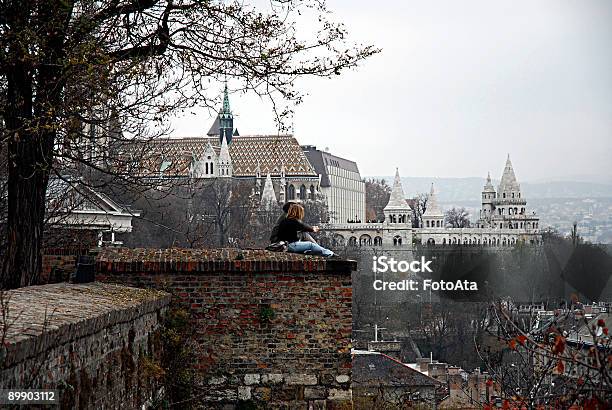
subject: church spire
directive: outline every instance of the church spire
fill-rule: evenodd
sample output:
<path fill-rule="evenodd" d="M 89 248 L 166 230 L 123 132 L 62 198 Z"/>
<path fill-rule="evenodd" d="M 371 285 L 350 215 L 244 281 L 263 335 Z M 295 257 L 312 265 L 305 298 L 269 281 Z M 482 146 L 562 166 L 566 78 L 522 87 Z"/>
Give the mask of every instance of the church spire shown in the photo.
<path fill-rule="evenodd" d="M 228 144 L 231 144 L 232 138 L 234 134 L 233 119 L 233 115 L 230 106 L 227 82 L 226 82 L 224 87 L 223 98 L 223 103 L 222 108 L 218 115 L 219 123 L 219 140 L 222 144 L 224 137 Z"/>
<path fill-rule="evenodd" d="M 221 114 L 230 114 L 231 116 L 231 111 L 230 107 L 228 91 L 227 83 L 226 81 L 224 87 L 223 100 L 223 104 L 221 112 Z"/>

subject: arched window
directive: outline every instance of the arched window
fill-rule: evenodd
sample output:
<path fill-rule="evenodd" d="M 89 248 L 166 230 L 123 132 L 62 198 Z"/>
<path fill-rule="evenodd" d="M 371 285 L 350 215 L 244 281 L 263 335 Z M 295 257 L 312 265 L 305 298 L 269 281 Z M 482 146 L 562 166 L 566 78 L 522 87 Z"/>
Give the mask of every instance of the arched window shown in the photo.
<path fill-rule="evenodd" d="M 378 236 L 377 235 L 374 239 L 374 245 L 377 246 L 381 246 L 382 244 L 382 238 Z"/>
<path fill-rule="evenodd" d="M 305 185 L 301 184 L 299 194 L 300 200 L 306 200 L 307 198 L 307 194 Z"/>
<path fill-rule="evenodd" d="M 357 238 L 353 236 L 352 235 L 349 239 L 349 246 L 357 246 Z"/>
<path fill-rule="evenodd" d="M 309 190 L 310 192 L 309 191 L 310 199 L 313 200 L 314 200 L 316 196 L 315 197 L 316 192 L 315 194 L 315 189 L 314 185 L 311 185 Z"/>
<path fill-rule="evenodd" d="M 443 238 L 442 243 L 444 245 L 446 245 L 446 238 Z"/>
<path fill-rule="evenodd" d="M 503 193 L 503 197 L 505 200 L 506 196 L 506 193 Z"/>
<path fill-rule="evenodd" d="M 335 234 L 333 238 L 333 241 L 336 246 L 344 246 L 345 242 L 345 240 L 343 236 L 339 234 Z"/>
<path fill-rule="evenodd" d="M 205 174 L 207 174 L 208 176 L 209 172 L 209 163 L 207 163 L 209 162 L 205 163 Z"/>
<path fill-rule="evenodd" d="M 430 246 L 435 245 L 435 240 L 433 238 L 429 238 L 427 241 L 427 245 Z"/>
<path fill-rule="evenodd" d="M 213 164 L 211 161 L 210 166 L 210 174 L 214 174 L 214 171 Z"/>
<path fill-rule="evenodd" d="M 396 246 L 401 246 L 402 242 L 402 240 L 401 236 L 395 236 L 393 239 L 393 245 Z"/>
<path fill-rule="evenodd" d="M 430 225 L 430 221 L 428 220 L 426 220 L 426 227 L 428 227 L 429 229 Z"/>
<path fill-rule="evenodd" d="M 359 245 L 362 246 L 371 246 L 372 244 L 372 239 L 369 235 L 365 234 L 363 234 L 359 239 Z"/>
<path fill-rule="evenodd" d="M 295 188 L 293 185 L 289 184 L 287 188 L 287 198 L 290 200 L 294 200 L 295 198 Z"/>

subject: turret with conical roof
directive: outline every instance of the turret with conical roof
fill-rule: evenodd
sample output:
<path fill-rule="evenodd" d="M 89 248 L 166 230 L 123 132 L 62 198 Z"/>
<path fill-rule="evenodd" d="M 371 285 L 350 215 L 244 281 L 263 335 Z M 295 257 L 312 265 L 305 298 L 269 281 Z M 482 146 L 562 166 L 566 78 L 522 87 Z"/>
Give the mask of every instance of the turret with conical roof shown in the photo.
<path fill-rule="evenodd" d="M 389 200 L 383 211 L 387 222 L 393 224 L 411 224 L 411 220 L 410 216 L 411 212 L 411 208 L 406 201 L 398 169 L 397 168 L 392 189 Z"/>
<path fill-rule="evenodd" d="M 521 198 L 520 186 L 517 181 L 510 158 L 509 153 L 508 156 L 497 192 L 497 199 L 517 199 Z"/>
<path fill-rule="evenodd" d="M 486 227 L 490 225 L 490 221 L 492 213 L 494 208 L 493 203 L 496 197 L 496 192 L 491 179 L 490 172 L 488 172 L 485 185 L 484 185 L 482 193 L 482 206 L 480 212 L 480 218 L 479 225 Z"/>
<path fill-rule="evenodd" d="M 432 182 L 430 191 L 426 205 L 425 211 L 422 216 L 423 222 L 423 227 L 428 228 L 444 228 L 444 215 L 440 208 L 438 203 L 437 194 L 435 190 L 434 184 Z"/>

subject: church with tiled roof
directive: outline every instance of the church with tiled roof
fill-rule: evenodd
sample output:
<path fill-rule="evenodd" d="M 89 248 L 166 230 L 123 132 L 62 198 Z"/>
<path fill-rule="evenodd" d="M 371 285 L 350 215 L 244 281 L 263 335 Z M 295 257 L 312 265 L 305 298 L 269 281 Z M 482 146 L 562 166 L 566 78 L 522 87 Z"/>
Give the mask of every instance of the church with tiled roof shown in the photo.
<path fill-rule="evenodd" d="M 256 192 L 261 194 L 261 187 L 269 174 L 278 201 L 314 199 L 320 187 L 320 177 L 308 160 L 296 138 L 292 135 L 240 135 L 234 124 L 234 119 L 230 106 L 227 85 L 224 90 L 222 107 L 206 135 L 182 138 L 170 138 L 151 142 L 156 145 L 153 149 L 154 154 L 142 171 L 155 178 L 190 178 L 194 179 L 219 178 L 253 179 Z"/>

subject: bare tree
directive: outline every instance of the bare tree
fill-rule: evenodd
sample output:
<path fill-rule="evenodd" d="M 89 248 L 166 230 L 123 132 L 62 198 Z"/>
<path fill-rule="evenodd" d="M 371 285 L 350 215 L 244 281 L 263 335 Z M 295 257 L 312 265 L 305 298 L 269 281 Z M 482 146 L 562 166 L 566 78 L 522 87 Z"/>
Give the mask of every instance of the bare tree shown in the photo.
<path fill-rule="evenodd" d="M 230 78 L 236 90 L 251 90 L 272 100 L 279 123 L 292 111 L 278 106 L 279 101 L 299 103 L 302 95 L 294 89 L 294 79 L 304 76 L 333 76 L 378 51 L 370 46 L 348 44 L 344 27 L 331 21 L 324 2 L 316 0 L 273 0 L 267 9 L 255 8 L 238 1 L 218 2 L 191 0 L 80 0 L 8 0 L 0 2 L 0 115 L 4 119 L 3 150 L 8 159 L 7 182 L 7 246 L 3 268 L 3 287 L 17 287 L 35 283 L 40 270 L 45 208 L 45 195 L 50 176 L 78 175 L 86 183 L 99 187 L 110 182 L 125 184 L 147 191 L 140 178 L 152 155 L 148 144 L 141 144 L 135 152 L 133 140 L 146 141 L 168 133 L 166 119 L 184 109 L 196 105 L 211 107 L 219 104 L 207 96 L 221 81 Z M 319 25 L 316 36 L 297 36 L 297 26 L 307 20 Z"/>
<path fill-rule="evenodd" d="M 411 208 L 412 210 L 412 219 L 413 227 L 418 228 L 423 226 L 423 222 L 422 217 L 425 212 L 427 208 L 427 203 L 429 198 L 429 194 L 424 193 L 419 194 L 413 199 Z"/>
<path fill-rule="evenodd" d="M 135 220 L 134 225 L 135 232 L 128 241 L 128 245 L 140 247 L 146 246 L 165 247 L 175 246 L 204 248 L 243 244 L 248 244 L 254 227 L 251 223 L 251 215 L 254 209 L 248 183 L 233 179 L 218 178 L 193 180 L 188 184 L 169 187 L 167 191 L 152 190 L 132 200 L 142 213 L 142 217 Z"/>
<path fill-rule="evenodd" d="M 445 219 L 448 226 L 455 228 L 465 228 L 470 227 L 471 223 L 470 224 L 469 214 L 465 208 L 457 208 L 453 207 L 445 212 Z"/>
<path fill-rule="evenodd" d="M 374 179 L 373 178 L 365 180 L 366 206 L 366 219 L 371 220 L 384 220 L 383 210 L 390 198 L 391 188 L 384 179 Z"/>

